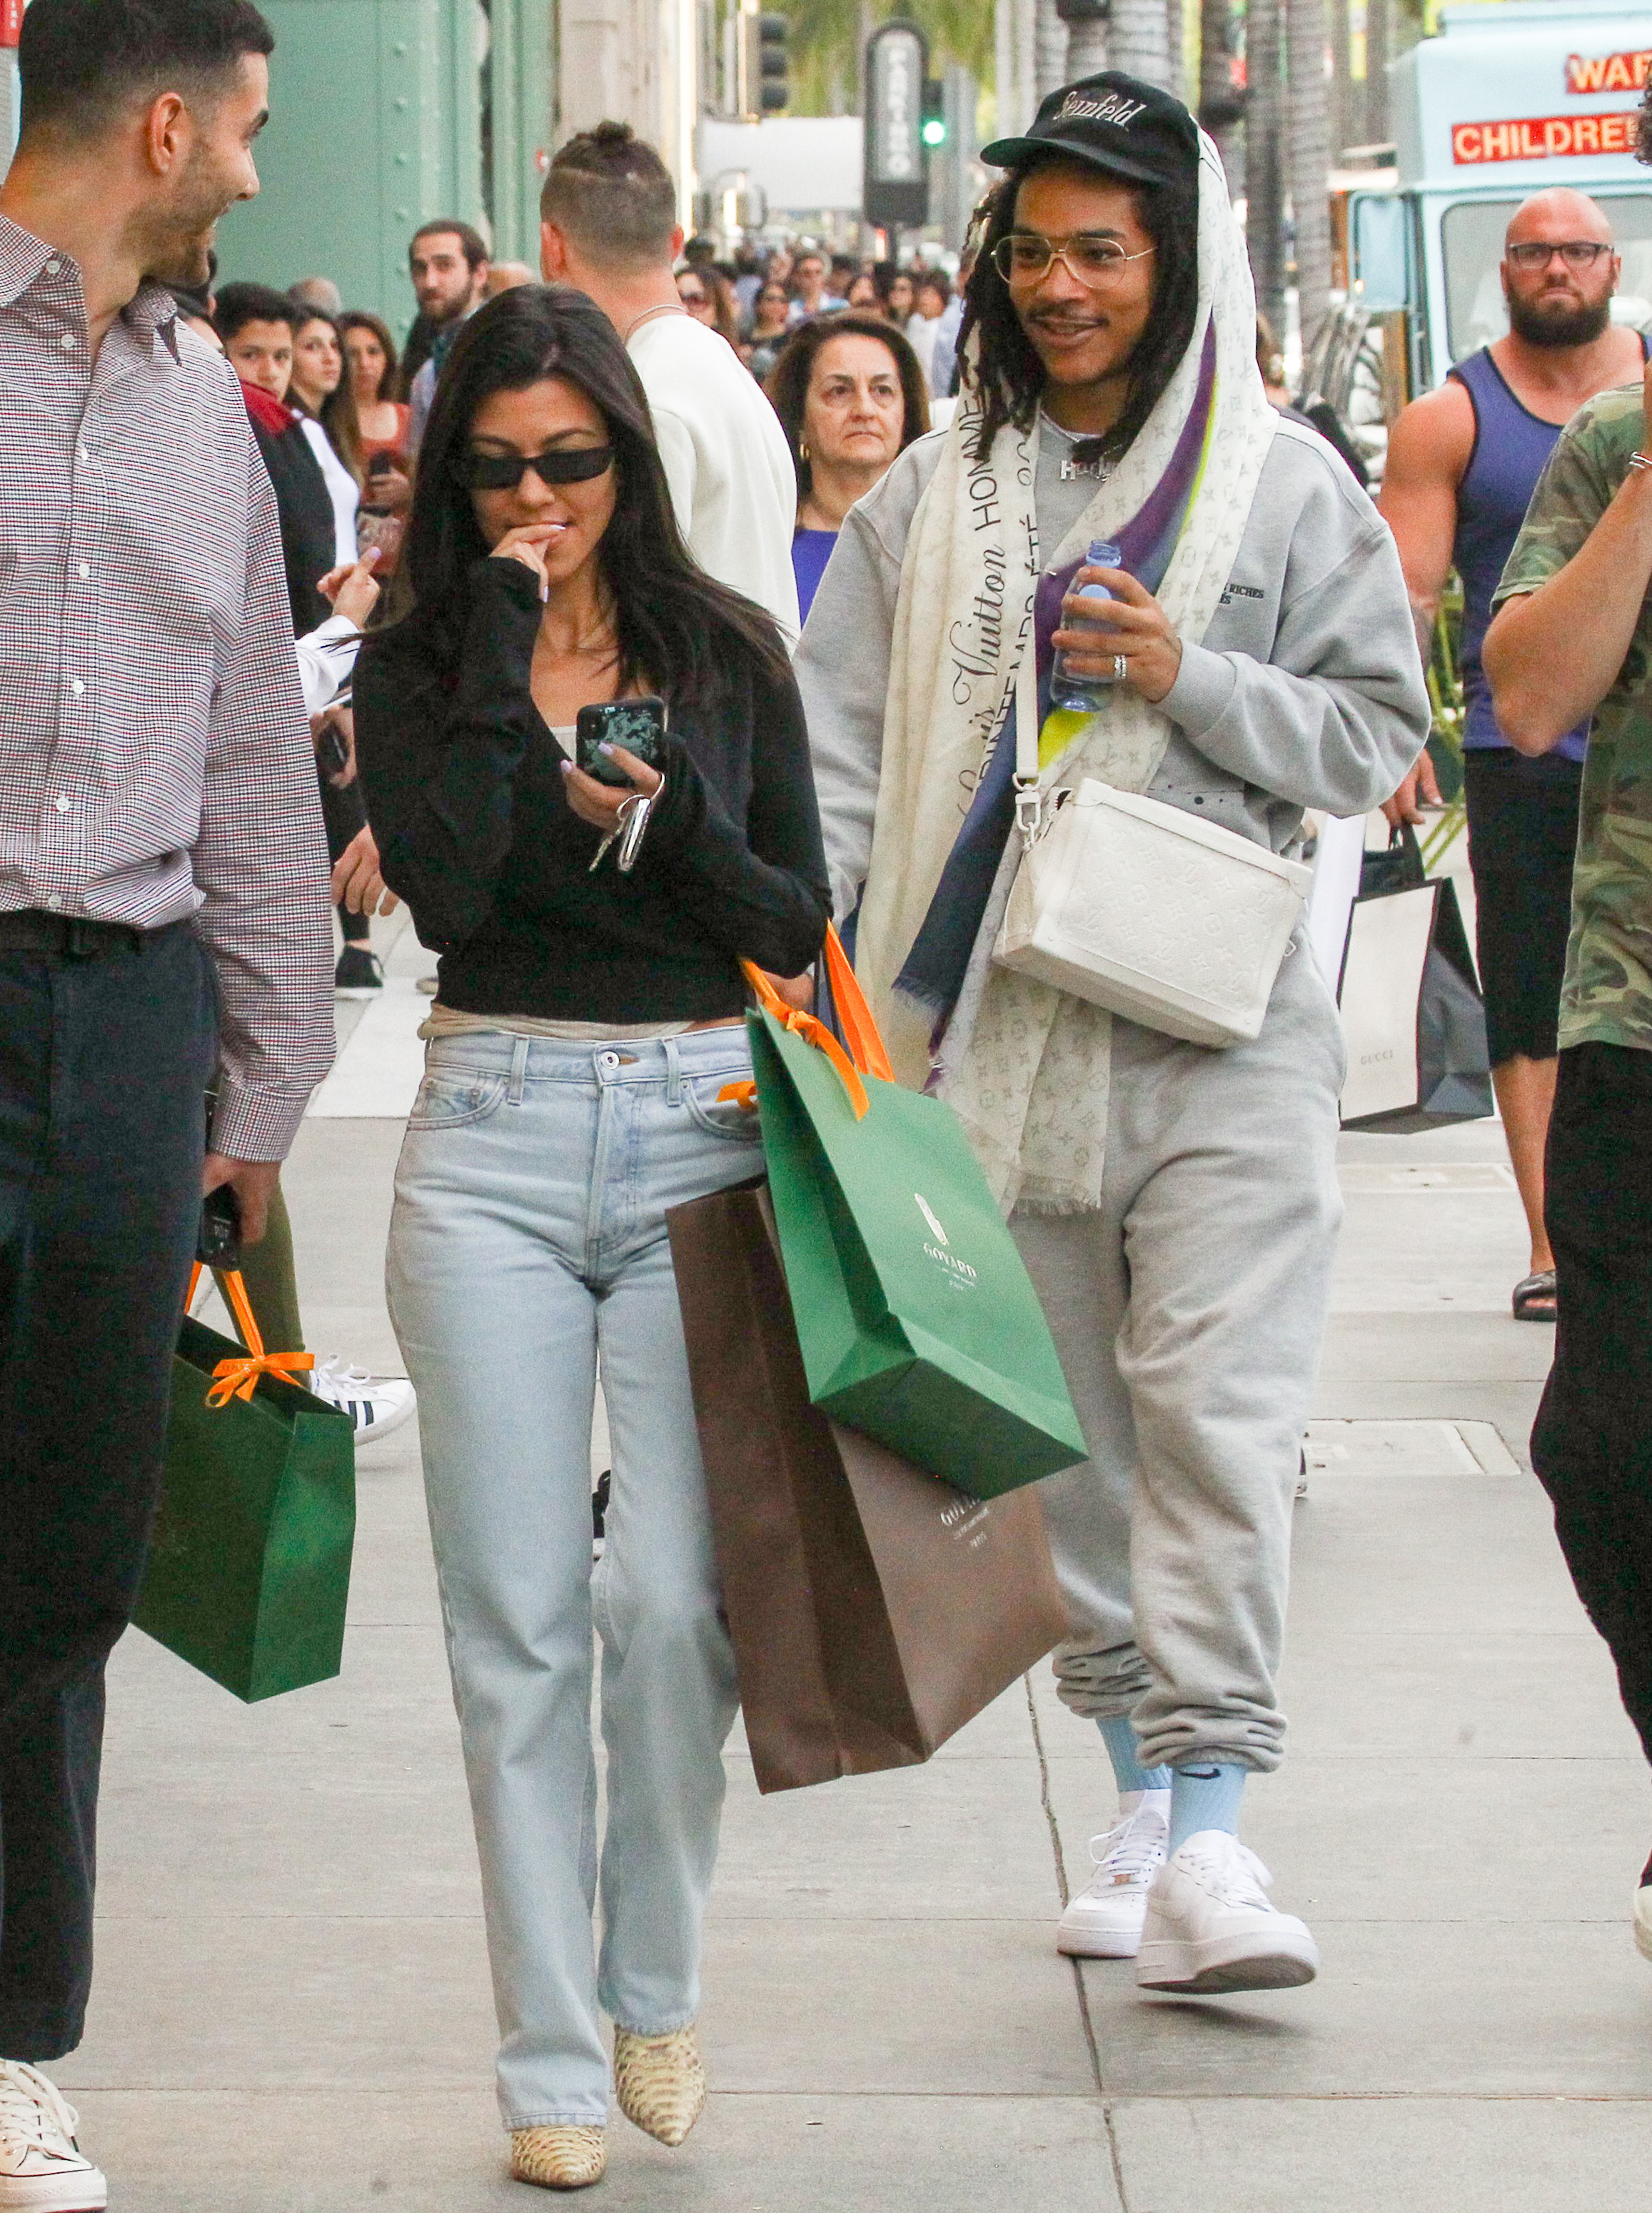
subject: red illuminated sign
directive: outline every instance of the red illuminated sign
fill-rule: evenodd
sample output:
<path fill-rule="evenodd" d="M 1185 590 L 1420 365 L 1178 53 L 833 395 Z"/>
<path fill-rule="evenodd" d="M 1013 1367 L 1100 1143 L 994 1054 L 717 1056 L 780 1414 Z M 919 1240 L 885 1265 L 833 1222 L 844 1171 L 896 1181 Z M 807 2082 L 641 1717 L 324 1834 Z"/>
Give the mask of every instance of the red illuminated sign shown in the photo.
<path fill-rule="evenodd" d="M 1452 128 L 1453 162 L 1460 165 L 1634 153 L 1636 144 L 1637 113 L 1631 110 L 1613 113 L 1460 124 Z"/>
<path fill-rule="evenodd" d="M 1570 56 L 1565 64 L 1566 89 L 1569 94 L 1585 96 L 1611 91 L 1642 91 L 1646 85 L 1652 52 L 1638 51 L 1595 57 Z"/>

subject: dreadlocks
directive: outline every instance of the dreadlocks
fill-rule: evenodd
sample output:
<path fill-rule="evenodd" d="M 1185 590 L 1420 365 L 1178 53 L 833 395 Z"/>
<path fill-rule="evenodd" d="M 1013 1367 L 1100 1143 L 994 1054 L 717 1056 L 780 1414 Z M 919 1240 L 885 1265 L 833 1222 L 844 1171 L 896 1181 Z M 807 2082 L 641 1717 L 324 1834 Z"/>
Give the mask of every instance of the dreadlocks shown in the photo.
<path fill-rule="evenodd" d="M 999 430 L 1007 425 L 1030 428 L 1045 380 L 1044 367 L 1016 316 L 1009 288 L 994 265 L 995 247 L 1013 229 L 1019 187 L 1035 169 L 1063 156 L 1036 157 L 1009 174 L 984 203 L 984 223 L 979 254 L 969 279 L 959 341 L 960 364 L 972 331 L 978 334 L 978 358 L 963 375 L 981 393 L 984 409 L 972 454 L 978 463 L 984 460 Z M 1198 298 L 1198 190 L 1196 179 L 1160 186 L 1134 186 L 1137 215 L 1155 250 L 1154 297 L 1146 328 L 1130 364 L 1129 395 L 1120 419 L 1098 444 L 1101 459 L 1117 459 L 1137 436 L 1192 339 Z"/>

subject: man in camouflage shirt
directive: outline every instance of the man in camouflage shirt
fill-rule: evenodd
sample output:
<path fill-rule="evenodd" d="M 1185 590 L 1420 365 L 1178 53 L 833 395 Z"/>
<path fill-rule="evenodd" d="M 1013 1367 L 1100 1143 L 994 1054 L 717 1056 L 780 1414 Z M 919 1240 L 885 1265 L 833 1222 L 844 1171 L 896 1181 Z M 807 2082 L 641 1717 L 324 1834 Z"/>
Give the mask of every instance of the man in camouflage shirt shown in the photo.
<path fill-rule="evenodd" d="M 1554 1505 L 1558 1534 L 1581 1598 L 1612 1652 L 1625 1705 L 1652 1761 L 1652 365 L 1641 381 L 1589 399 L 1567 424 L 1542 474 L 1501 582 L 1484 655 L 1500 727 L 1521 753 L 1547 753 L 1568 729 L 1591 716 L 1573 885 L 1572 919 L 1558 1026 L 1559 1070 L 1547 1149 L 1545 1219 L 1556 1257 L 1558 1315 L 1555 1357 L 1531 1439 L 1533 1465 Z M 1652 1862 L 1635 1898 L 1635 1940 L 1652 1960 Z M 1652 94 L 1641 119 L 1640 159 L 1652 162 Z"/>

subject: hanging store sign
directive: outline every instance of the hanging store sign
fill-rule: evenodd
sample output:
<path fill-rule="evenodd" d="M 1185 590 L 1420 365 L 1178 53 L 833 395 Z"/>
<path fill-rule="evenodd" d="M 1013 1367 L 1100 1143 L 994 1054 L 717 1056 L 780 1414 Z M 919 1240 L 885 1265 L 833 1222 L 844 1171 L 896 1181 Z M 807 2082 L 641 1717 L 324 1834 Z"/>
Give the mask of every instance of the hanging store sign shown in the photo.
<path fill-rule="evenodd" d="M 928 221 L 928 168 L 922 130 L 928 51 L 924 34 L 916 25 L 896 19 L 881 27 L 868 40 L 865 55 L 866 117 L 863 215 L 869 223 L 893 229 L 920 228 Z"/>

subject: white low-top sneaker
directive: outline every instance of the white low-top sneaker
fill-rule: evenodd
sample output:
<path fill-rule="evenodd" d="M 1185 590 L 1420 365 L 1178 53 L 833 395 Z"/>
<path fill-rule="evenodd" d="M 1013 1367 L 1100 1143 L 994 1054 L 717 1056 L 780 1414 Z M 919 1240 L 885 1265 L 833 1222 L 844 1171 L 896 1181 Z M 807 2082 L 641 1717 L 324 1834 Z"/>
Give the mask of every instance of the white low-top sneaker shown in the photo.
<path fill-rule="evenodd" d="M 80 2152 L 74 2137 L 78 2117 L 51 2082 L 32 2067 L 21 2062 L 0 2060 L 0 2208 L 6 2213 L 101 2213 L 108 2202 L 105 2177 Z"/>
<path fill-rule="evenodd" d="M 358 1367 L 346 1365 L 339 1355 L 318 1363 L 309 1379 L 314 1393 L 351 1417 L 357 1444 L 364 1444 L 392 1433 L 411 1417 L 416 1408 L 415 1387 L 406 1379 L 375 1377 Z"/>
<path fill-rule="evenodd" d="M 1317 1948 L 1304 1922 L 1277 1911 L 1265 1894 L 1272 1879 L 1256 1855 L 1227 1832 L 1205 1830 L 1188 1838 L 1164 1865 L 1148 1896 L 1137 1980 L 1142 1988 L 1201 1994 L 1294 1987 L 1314 1980 L 1320 1963 Z"/>
<path fill-rule="evenodd" d="M 1089 1883 L 1071 1899 L 1060 1917 L 1057 1936 L 1058 1952 L 1071 1956 L 1110 1959 L 1135 1958 L 1139 1948 L 1149 1893 L 1166 1857 L 1169 1792 L 1143 1793 L 1141 1802 L 1109 1832 L 1091 1840 L 1090 1850 L 1094 1872 Z"/>

